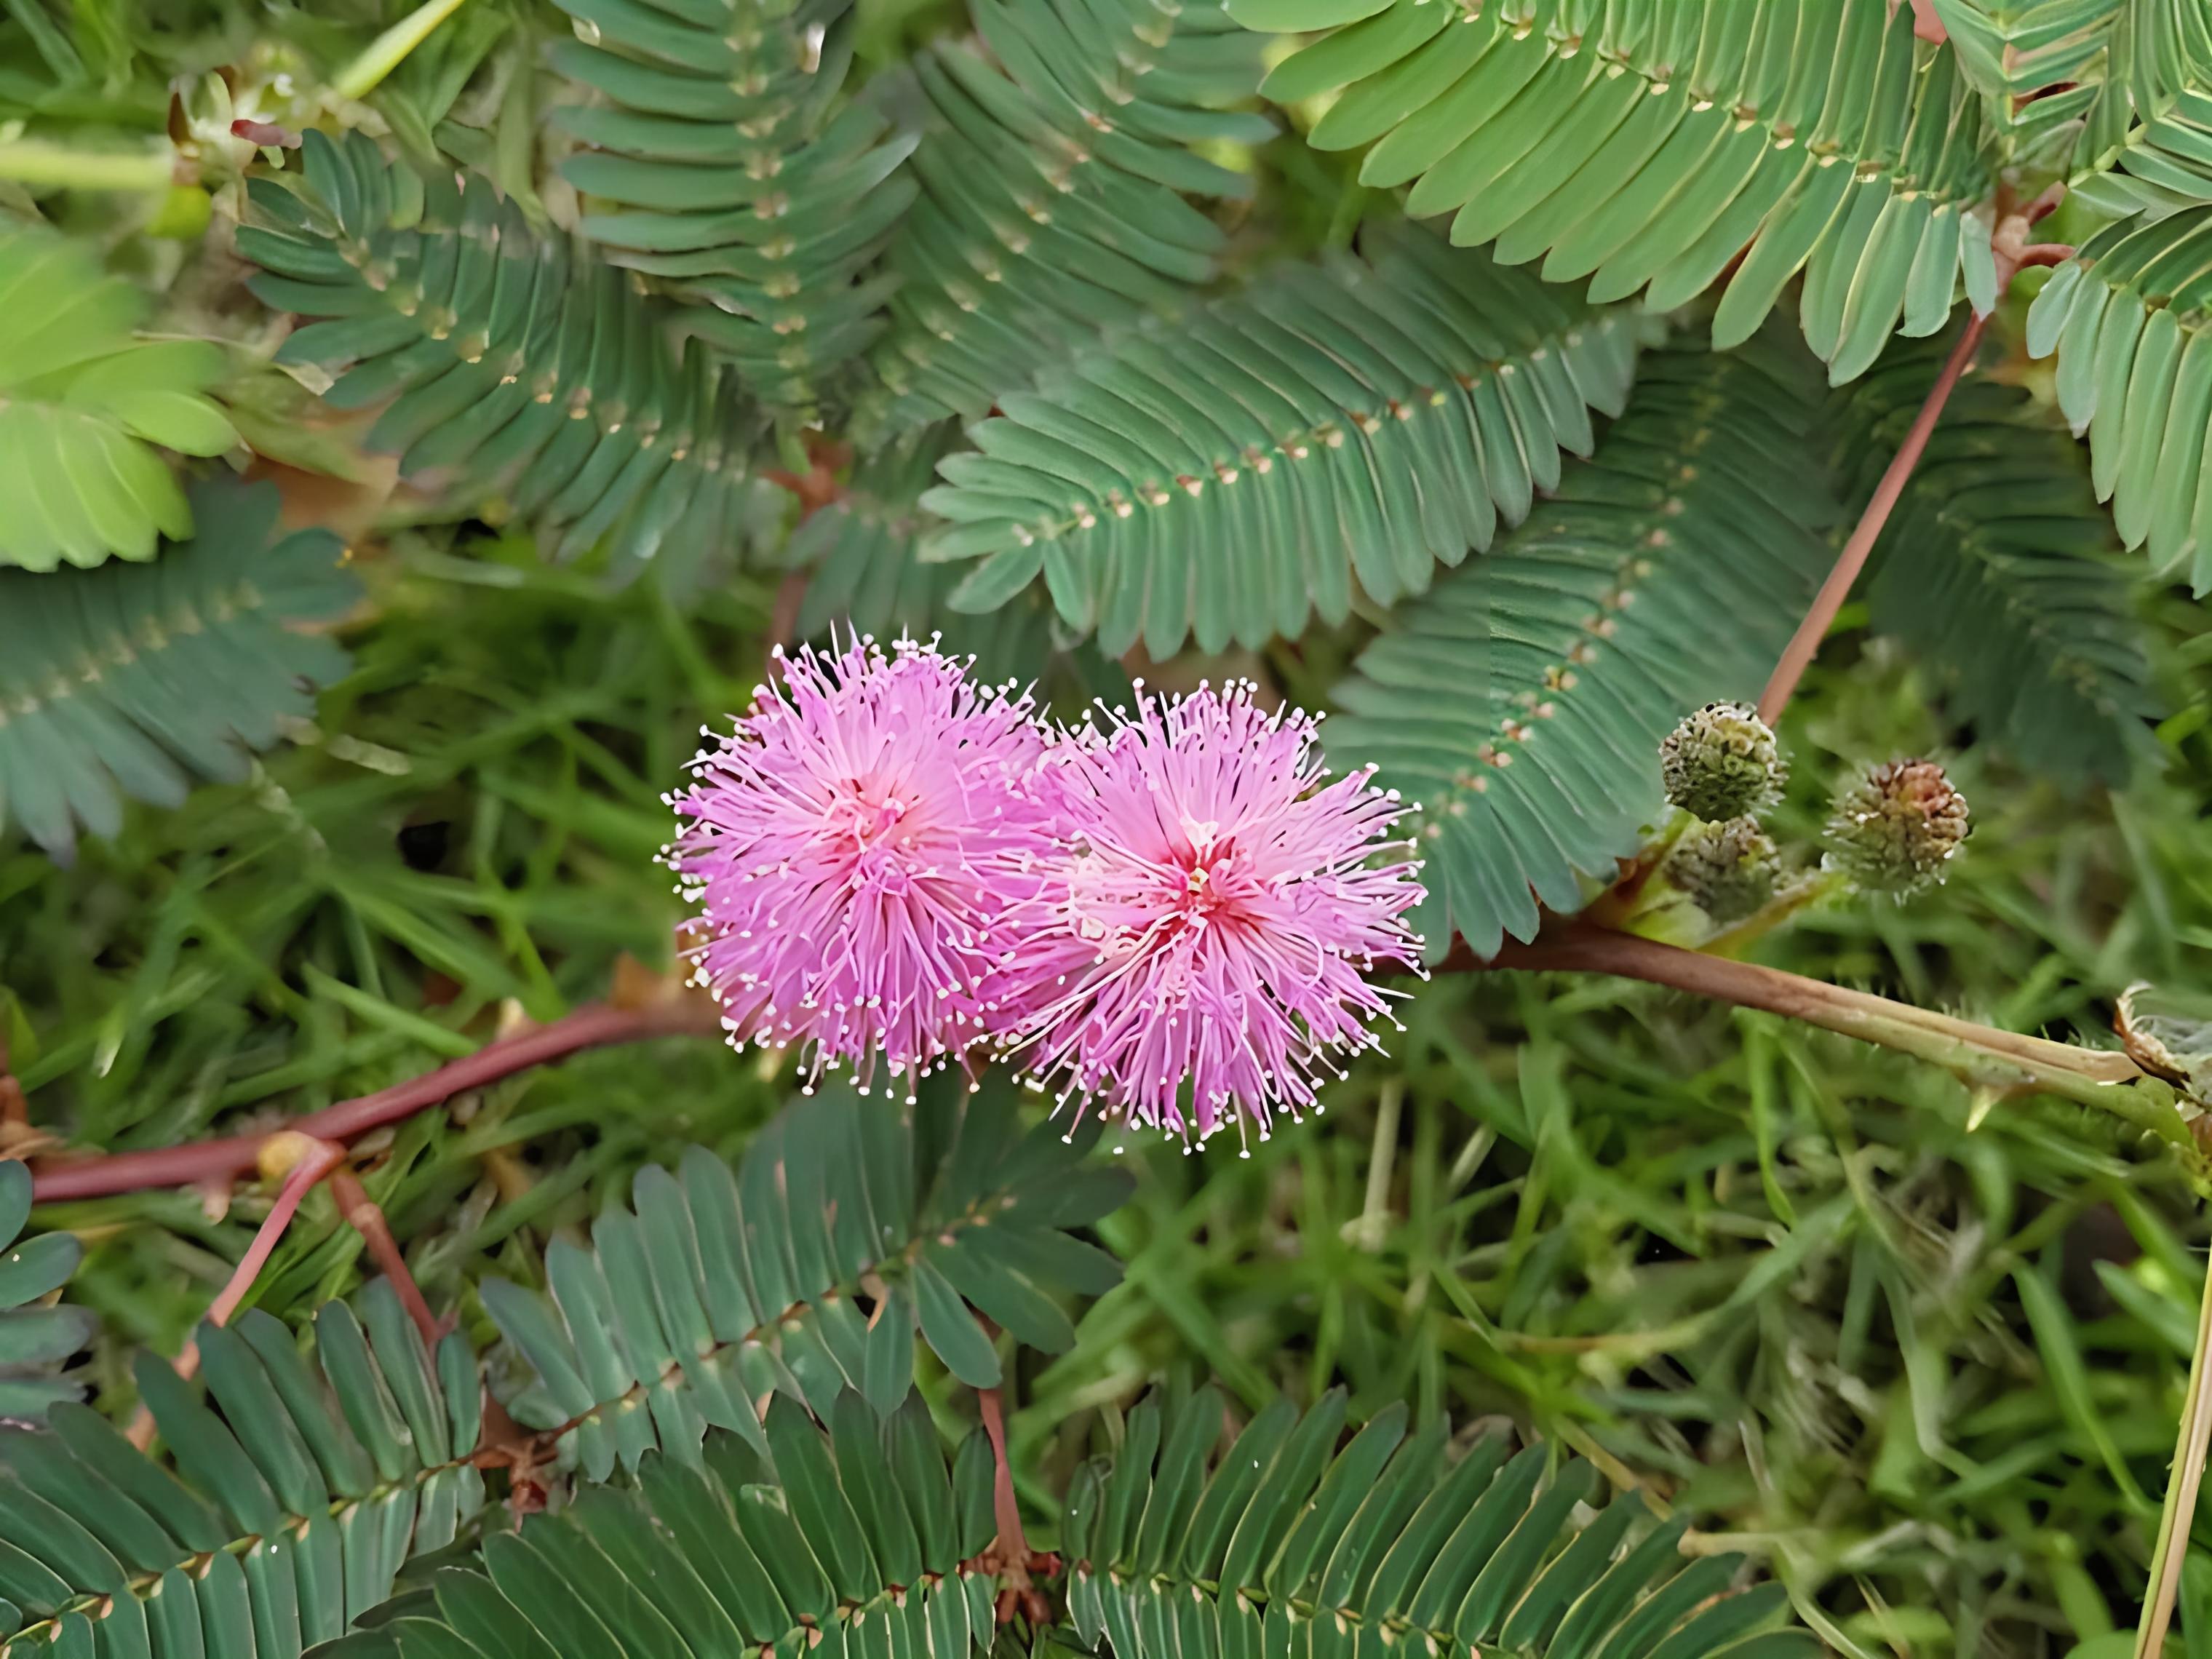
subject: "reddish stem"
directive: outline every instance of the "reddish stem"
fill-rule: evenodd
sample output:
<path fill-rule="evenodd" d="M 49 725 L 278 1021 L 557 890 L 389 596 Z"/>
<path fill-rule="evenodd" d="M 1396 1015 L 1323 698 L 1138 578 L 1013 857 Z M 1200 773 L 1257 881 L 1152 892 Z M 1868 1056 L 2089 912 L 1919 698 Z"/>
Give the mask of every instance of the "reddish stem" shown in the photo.
<path fill-rule="evenodd" d="M 2027 1066 L 2061 1071 L 2098 1084 L 2129 1083 L 2146 1075 L 2125 1053 L 2095 1050 L 2005 1030 L 1770 967 L 1712 955 L 1610 929 L 1570 926 L 1556 935 L 1526 945 L 1509 942 L 1492 958 L 1478 959 L 1462 944 L 1445 960 L 1446 971 L 1498 968 L 1605 973 L 1686 990 L 1711 999 L 1770 1012 L 1852 1035 L 1864 1035 L 1874 1022 L 1912 1027 Z"/>
<path fill-rule="evenodd" d="M 301 1118 L 283 1130 L 340 1143 L 516 1073 L 590 1048 L 676 1035 L 708 1035 L 718 1029 L 719 1012 L 702 1000 L 683 997 L 641 1007 L 586 1006 L 562 1019 L 489 1044 L 478 1052 L 415 1079 Z M 250 1134 L 46 1165 L 34 1172 L 34 1200 L 49 1203 L 234 1177 L 254 1167 L 269 1134 Z"/>
<path fill-rule="evenodd" d="M 1030 1556 L 1021 1521 L 1005 1437 L 1001 1392 L 997 1387 L 977 1390 L 982 1421 L 994 1453 L 995 1468 L 994 1498 L 1000 1557 L 1009 1563 L 1025 1564 Z"/>
<path fill-rule="evenodd" d="M 1929 438 L 1945 405 L 1981 337 L 1984 319 L 1972 317 L 1814 600 L 1783 653 L 1759 700 L 1759 714 L 1770 726 L 1776 724 L 1855 583 Z"/>
<path fill-rule="evenodd" d="M 2003 1030 L 1808 978 L 1584 924 L 1569 924 L 1553 936 L 1526 945 L 1510 945 L 1485 962 L 1459 945 L 1443 964 L 1449 969 L 1506 968 L 1611 973 L 1779 1014 L 1925 1060 L 1980 1086 L 1996 1085 L 2002 1093 L 2047 1093 L 2105 1111 L 2173 1146 L 2193 1179 L 2212 1193 L 2212 1165 L 2191 1125 L 2182 1119 L 2172 1088 L 2144 1073 L 2126 1054 L 2094 1050 Z"/>
<path fill-rule="evenodd" d="M 432 1314 L 407 1265 L 380 1207 L 368 1197 L 360 1180 L 348 1169 L 337 1168 L 329 1176 L 332 1195 L 343 1218 L 360 1233 L 374 1263 L 393 1286 L 427 1346 L 434 1351 L 446 1329 Z"/>
<path fill-rule="evenodd" d="M 225 1286 L 210 1309 L 205 1319 L 215 1325 L 224 1326 L 246 1295 L 309 1190 L 343 1160 L 343 1148 L 325 1141 L 299 1161 L 285 1176 L 276 1201 Z M 180 1358 L 178 1370 L 189 1377 L 196 1367 L 197 1347 L 186 1348 L 192 1363 Z"/>
<path fill-rule="evenodd" d="M 850 465 L 854 455 L 851 446 L 816 434 L 809 434 L 805 444 L 811 467 L 804 476 L 782 468 L 764 469 L 762 477 L 795 495 L 800 502 L 802 522 L 815 512 L 840 500 L 844 492 L 837 474 Z"/>
<path fill-rule="evenodd" d="M 1969 322 L 1816 598 L 1779 660 L 1762 695 L 1758 712 L 1768 726 L 1775 725 L 1842 606 L 1903 490 L 1980 337 L 1986 318 L 1976 313 Z M 2055 265 L 2074 254 L 2074 247 L 2062 243 L 2027 243 L 2027 232 L 2063 201 L 2065 186 L 2055 183 L 2023 207 L 2002 213 L 1990 244 L 2000 299 L 2018 271 L 2028 265 Z M 1934 14 L 1915 0 L 1916 22 L 1925 23 Z"/>
<path fill-rule="evenodd" d="M 224 1327 L 250 1291 L 309 1190 L 344 1158 L 343 1148 L 330 1142 L 319 1142 L 305 1152 L 287 1173 L 276 1200 L 226 1284 L 207 1311 L 206 1322 Z M 128 1431 L 128 1437 L 141 1451 L 151 1444 L 157 1429 L 149 1409 L 142 1404 Z M 200 1356 L 196 1340 L 189 1340 L 173 1364 L 178 1375 L 189 1380 L 197 1374 Z"/>

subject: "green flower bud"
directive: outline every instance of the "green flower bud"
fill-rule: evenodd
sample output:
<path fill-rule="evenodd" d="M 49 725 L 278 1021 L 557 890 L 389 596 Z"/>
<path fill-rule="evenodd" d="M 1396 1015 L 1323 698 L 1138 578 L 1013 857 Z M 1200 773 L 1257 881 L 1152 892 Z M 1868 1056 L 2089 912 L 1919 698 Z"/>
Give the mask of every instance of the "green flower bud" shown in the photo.
<path fill-rule="evenodd" d="M 1701 823 L 1686 831 L 1677 842 L 1665 866 L 1665 876 L 1717 924 L 1727 925 L 1752 915 L 1772 898 L 1777 890 L 1778 866 L 1776 843 L 1747 815 L 1719 823 Z"/>
<path fill-rule="evenodd" d="M 1685 717 L 1660 746 L 1662 779 L 1668 800 L 1709 823 L 1724 822 L 1762 811 L 1778 800 L 1788 774 L 1773 732 L 1749 705 L 1714 702 Z"/>
<path fill-rule="evenodd" d="M 1824 836 L 1827 867 L 1839 871 L 1860 888 L 1903 896 L 1942 880 L 1947 863 L 1966 841 L 1969 828 L 1968 805 L 1938 763 L 1900 758 L 1868 768 L 1838 791 Z"/>

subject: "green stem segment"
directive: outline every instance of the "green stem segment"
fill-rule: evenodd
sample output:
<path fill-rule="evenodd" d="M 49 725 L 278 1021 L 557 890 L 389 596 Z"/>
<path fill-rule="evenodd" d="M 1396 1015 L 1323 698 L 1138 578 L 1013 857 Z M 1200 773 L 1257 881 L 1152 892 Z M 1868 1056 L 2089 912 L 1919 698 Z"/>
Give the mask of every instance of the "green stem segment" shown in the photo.
<path fill-rule="evenodd" d="M 1446 969 L 1499 968 L 1607 973 L 1679 988 L 1723 1001 L 1771 1012 L 1915 1055 L 1976 1082 L 2018 1091 L 2051 1093 L 2112 1114 L 2175 1146 L 2193 1172 L 2201 1169 L 2203 1155 L 2177 1109 L 2173 1089 L 2146 1073 L 2125 1054 L 2090 1049 L 2001 1030 L 1757 964 L 1734 961 L 1610 930 L 1571 927 L 1529 945 L 1510 944 L 1488 961 L 1479 961 L 1462 947 L 1446 960 Z"/>
<path fill-rule="evenodd" d="M 398 67 L 438 26 L 459 8 L 465 0 L 425 0 L 416 9 L 384 32 L 334 78 L 331 88 L 336 96 L 351 100 L 365 97 Z"/>
<path fill-rule="evenodd" d="M 667 1036 L 713 1035 L 719 1030 L 720 1011 L 703 997 L 688 995 L 632 1007 L 598 1005 L 580 1009 L 559 1020 L 503 1038 L 442 1067 L 372 1095 L 349 1100 L 290 1122 L 289 1131 L 342 1143 L 464 1092 L 591 1048 Z M 255 1167 L 268 1135 L 248 1134 L 40 1165 L 34 1172 L 34 1200 L 42 1204 L 239 1177 Z"/>
<path fill-rule="evenodd" d="M 177 157 L 167 148 L 153 152 L 83 151 L 31 138 L 0 143 L 0 178 L 29 185 L 80 190 L 155 191 L 167 188 L 173 181 Z"/>
<path fill-rule="evenodd" d="M 2137 1659 L 2152 1659 L 2161 1651 L 2180 1587 L 2208 1450 L 2212 1445 L 2212 1364 L 2208 1364 L 2208 1349 L 2212 1349 L 2212 1267 L 2208 1267 L 2185 1401 L 2156 1542 L 2135 1650 Z"/>

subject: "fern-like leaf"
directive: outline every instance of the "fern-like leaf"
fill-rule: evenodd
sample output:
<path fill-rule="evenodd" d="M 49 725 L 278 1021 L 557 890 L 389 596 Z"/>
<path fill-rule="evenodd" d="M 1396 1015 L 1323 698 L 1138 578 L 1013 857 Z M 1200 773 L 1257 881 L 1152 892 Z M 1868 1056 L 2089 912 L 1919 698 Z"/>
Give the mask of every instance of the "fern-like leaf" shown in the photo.
<path fill-rule="evenodd" d="M 518 1418 L 572 1437 L 587 1477 L 603 1480 L 618 1462 L 632 1468 L 654 1447 L 693 1463 L 709 1426 L 759 1439 L 757 1401 L 775 1389 L 806 1399 L 823 1413 L 848 1387 L 889 1411 L 910 1386 L 915 1328 L 958 1378 L 977 1387 L 1000 1382 L 999 1359 L 965 1304 L 971 1302 L 1024 1344 L 1054 1352 L 1071 1344 L 1073 1332 L 1047 1291 L 1103 1291 L 1119 1278 L 1113 1259 L 1065 1233 L 1113 1209 L 1127 1190 L 1121 1171 L 1079 1168 L 1080 1156 L 1049 1123 L 1021 1136 L 1011 1085 L 994 1082 L 971 1094 L 963 1077 L 939 1077 L 904 1107 L 831 1087 L 764 1129 L 735 1172 L 702 1149 L 691 1150 L 676 1172 L 652 1167 L 639 1175 L 630 1206 L 605 1212 L 586 1248 L 556 1240 L 546 1256 L 550 1301 L 503 1280 L 481 1287 L 487 1311 L 536 1374 L 536 1383 L 512 1407 Z"/>
<path fill-rule="evenodd" d="M 125 796 L 172 807 L 182 801 L 194 776 L 231 781 L 246 775 L 248 752 L 276 742 L 283 719 L 313 712 L 312 686 L 327 684 L 346 672 L 347 656 L 332 641 L 305 629 L 335 619 L 353 605 L 358 584 L 341 566 L 342 546 L 329 532 L 309 530 L 276 539 L 277 490 L 216 480 L 197 487 L 190 497 L 199 534 L 148 565 L 118 563 L 45 575 L 0 570 L 0 824 L 15 821 L 58 859 L 70 857 L 80 826 L 104 837 L 117 833 Z"/>
<path fill-rule="evenodd" d="M 2212 203 L 2212 86 L 2206 90 L 2184 89 L 2168 106 L 2135 127 L 2106 169 L 2088 173 L 2075 179 L 2069 194 L 2080 205 L 2119 218 L 2140 213 L 2156 217 Z"/>
<path fill-rule="evenodd" d="M 1045 678 L 1055 657 L 1054 619 L 1048 599 L 1032 587 L 998 610 L 979 616 L 957 611 L 948 603 L 959 573 L 917 556 L 927 520 L 917 503 L 955 435 L 948 422 L 897 439 L 860 465 L 837 499 L 812 514 L 788 540 L 783 554 L 792 566 L 811 572 L 795 626 L 799 638 L 819 639 L 836 628 L 885 638 L 939 636 L 946 652 L 974 655 L 987 678 L 1034 684 Z"/>
<path fill-rule="evenodd" d="M 76 1404 L 55 1407 L 47 1430 L 0 1426 L 0 1648 L 32 1626 L 46 1626 L 56 1654 L 125 1654 L 175 1659 L 220 1655 L 288 1659 L 343 1634 L 351 1620 L 385 1600 L 409 1557 L 445 1548 L 485 1503 L 482 1476 L 466 1460 L 481 1437 L 479 1363 L 459 1334 L 427 1350 L 387 1282 L 378 1279 L 349 1305 L 333 1302 L 317 1316 L 314 1358 L 303 1359 L 291 1333 L 268 1314 L 249 1310 L 226 1328 L 204 1324 L 198 1334 L 207 1393 L 181 1380 L 159 1354 L 141 1353 L 136 1376 L 169 1456 L 157 1460 L 137 1450 L 97 1413 Z"/>
<path fill-rule="evenodd" d="M 2212 199 L 2205 137 L 2212 112 L 2212 16 L 2201 6 L 2167 0 L 1935 0 L 1936 9 L 1974 83 L 1984 92 L 1985 112 L 2013 166 L 2070 173 L 2069 198 L 2077 204 L 2106 215 L 2161 214 Z"/>
<path fill-rule="evenodd" d="M 2077 175 L 2100 173 L 2119 163 L 2132 173 L 2134 154 L 2161 143 L 2147 132 L 2186 97 L 2212 90 L 2212 14 L 2186 0 L 2112 0 L 2105 65 L 2075 155 Z"/>
<path fill-rule="evenodd" d="M 2108 47 L 2116 19 L 2127 0 L 1934 0 L 1934 9 L 1969 81 L 1983 95 L 1984 115 L 1999 145 L 2014 162 L 2063 163 L 2079 138 L 2081 120 L 2105 82 Z"/>
<path fill-rule="evenodd" d="M 563 176 L 605 207 L 584 215 L 581 229 L 623 264 L 665 279 L 702 305 L 684 316 L 684 327 L 714 345 L 764 399 L 802 407 L 817 401 L 830 379 L 881 332 L 887 282 L 859 280 L 914 198 L 917 186 L 899 168 L 916 141 L 912 134 L 889 135 L 886 117 L 867 100 L 830 112 L 853 56 L 851 0 L 734 0 L 666 9 L 626 0 L 560 0 L 562 9 L 591 30 L 594 44 L 565 40 L 553 49 L 556 68 L 604 95 L 605 103 L 558 112 L 560 125 L 593 148 L 564 164 Z"/>
<path fill-rule="evenodd" d="M 2125 574 L 2106 553 L 2115 549 L 2109 523 L 2094 501 L 2079 447 L 2036 416 L 2027 392 L 1972 378 L 1954 390 L 1882 538 L 1868 592 L 1875 628 L 1907 641 L 1939 678 L 1950 709 L 2030 767 L 2071 781 L 2092 777 L 2118 781 L 2156 751 L 2144 720 L 2153 713 L 2148 663 Z M 1852 506 L 1868 497 L 1913 420 L 1945 355 L 1934 343 L 1896 348 L 1839 403 L 1840 474 Z"/>
<path fill-rule="evenodd" d="M 1068 341 L 1182 301 L 1217 273 L 1224 233 L 1178 192 L 1248 197 L 1251 179 L 1193 152 L 1192 144 L 1251 143 L 1273 131 L 1267 118 L 1219 107 L 1250 95 L 1260 77 L 1258 44 L 1207 0 L 976 0 L 976 24 L 995 64 L 969 46 L 948 43 L 915 58 L 912 68 L 928 122 L 912 166 L 923 192 L 892 244 L 890 264 L 901 278 L 890 332 L 873 355 L 878 374 L 898 398 L 888 415 L 894 429 L 956 415 L 974 419 L 1066 350 Z"/>
<path fill-rule="evenodd" d="M 1087 1647 L 1105 1640 L 1116 1659 L 1215 1659 L 1266 1652 L 1347 1659 L 1367 1649 L 1437 1656 L 1498 1651 L 1558 1659 L 1632 1653 L 1692 1659 L 1723 1653 L 1771 1659 L 1811 1659 L 1822 1650 L 1806 1632 L 1774 1628 L 1788 1606 L 1780 1584 L 1738 1589 L 1742 1559 L 1720 1555 L 1681 1561 L 1682 1519 L 1654 1525 L 1650 1510 L 1633 1494 L 1614 1497 L 1577 1527 L 1577 1511 L 1599 1504 L 1602 1481 L 1579 1460 L 1549 1472 L 1553 1449 L 1537 1443 L 1510 1457 L 1503 1435 L 1484 1437 L 1453 1460 L 1441 1419 L 1409 1436 L 1405 1407 L 1385 1407 L 1342 1444 L 1346 1398 L 1334 1390 L 1302 1416 L 1286 1400 L 1270 1404 L 1221 1451 L 1222 1400 L 1208 1388 L 1181 1399 L 1154 1395 L 1132 1410 L 1117 1454 L 1079 1470 L 1067 1496 L 1060 1550 L 1069 1560 L 1068 1616 Z"/>
<path fill-rule="evenodd" d="M 1498 0 L 1470 19 L 1461 8 L 1419 1 L 1325 0 L 1293 11 L 1345 25 L 1277 66 L 1262 91 L 1285 103 L 1340 91 L 1309 135 L 1324 150 L 1370 146 L 1359 176 L 1373 186 L 1413 185 L 1407 208 L 1418 217 L 1451 213 L 1455 243 L 1492 244 L 1501 264 L 1542 260 L 1547 280 L 1592 278 L 1591 298 L 1608 301 L 1644 289 L 1652 309 L 1674 309 L 1726 276 L 1712 337 L 1723 348 L 1749 338 L 1801 268 L 1802 331 L 1838 383 L 1864 370 L 1894 331 L 1923 336 L 1942 326 L 1959 285 L 1985 312 L 1996 293 L 1988 224 L 1974 210 L 1990 192 L 1980 109 L 1951 52 L 1916 43 L 1911 9 L 1878 0 L 1630 0 L 1598 8 L 1574 0 Z M 1281 21 L 1275 0 L 1251 0 L 1231 9 L 1264 27 Z"/>
<path fill-rule="evenodd" d="M 2101 230 L 2055 271 L 2028 311 L 2027 349 L 2037 357 L 2056 353 L 2057 403 L 2077 434 L 2088 434 L 2096 499 L 2111 501 L 2120 539 L 2130 549 L 2147 544 L 2152 562 L 2161 573 L 2187 566 L 2197 594 L 2212 592 L 2212 474 L 2205 469 L 2212 411 L 2212 283 L 2203 252 L 2212 242 L 2212 204 L 2154 219 L 2132 218 Z"/>
<path fill-rule="evenodd" d="M 291 335 L 278 360 L 337 374 L 325 398 L 339 409 L 382 408 L 366 440 L 371 448 L 400 455 L 403 472 L 428 481 L 444 478 L 489 513 L 498 495 L 512 515 L 536 524 L 559 556 L 607 543 L 617 568 L 630 569 L 663 548 L 690 554 L 731 542 L 744 505 L 750 440 L 756 426 L 731 380 L 697 349 L 679 361 L 665 341 L 664 308 L 638 295 L 623 272 L 571 255 L 564 243 L 537 238 L 518 209 L 480 178 L 424 177 L 385 159 L 374 143 L 356 132 L 337 143 L 309 132 L 301 191 L 257 179 L 252 197 L 264 223 L 238 232 L 239 251 L 264 267 L 251 286 L 271 307 L 325 319 Z"/>
<path fill-rule="evenodd" d="M 953 599 L 965 609 L 1004 604 L 1042 570 L 1061 617 L 1117 656 L 1140 639 L 1155 659 L 1171 655 L 1190 635 L 1208 652 L 1301 632 L 1313 611 L 1334 623 L 1349 614 L 1353 583 L 1381 604 L 1425 590 L 1437 562 L 1456 563 L 1559 482 L 1559 451 L 1587 453 L 1593 440 L 1588 409 L 1618 411 L 1632 377 L 1640 326 L 1626 311 L 1599 311 L 1473 251 L 1454 251 L 1425 230 L 1397 224 L 1371 240 L 1372 259 L 1279 268 L 1244 295 L 1211 304 L 1186 323 L 1121 334 L 999 403 L 1002 414 L 970 429 L 979 453 L 948 457 L 923 505 L 955 522 L 923 550 L 926 558 L 985 557 Z"/>
<path fill-rule="evenodd" d="M 70 1358 L 90 1343 L 98 1322 L 88 1309 L 46 1300 L 69 1281 L 82 1259 L 82 1246 L 73 1234 L 60 1232 L 20 1238 L 32 1204 L 33 1183 L 27 1166 L 17 1160 L 0 1163 L 0 1420 L 18 1424 L 40 1423 L 56 1403 L 79 1400 L 83 1390 L 62 1372 Z"/>
<path fill-rule="evenodd" d="M 344 1647 L 345 1659 L 543 1659 L 567 1654 L 626 1654 L 633 1658 L 805 1653 L 821 1644 L 846 1659 L 890 1659 L 908 1654 L 964 1659 L 989 1649 L 996 1635 L 997 1574 L 976 1561 L 993 1536 L 991 1456 L 979 1430 L 949 1464 L 925 1405 L 915 1395 L 886 1417 L 848 1391 L 825 1411 L 826 1431 L 789 1399 L 771 1405 L 758 1444 L 717 1432 L 686 1462 L 649 1454 L 633 1487 L 594 1486 L 557 1515 L 539 1515 L 486 1540 L 480 1570 L 441 1569 L 428 1589 L 394 1602 Z"/>
<path fill-rule="evenodd" d="M 1685 710 L 1711 699 L 1755 696 L 1811 599 L 1832 556 L 1820 532 L 1833 517 L 1824 489 L 1807 487 L 1820 405 L 1816 368 L 1772 328 L 1737 353 L 1668 350 L 1645 358 L 1631 404 L 1589 464 L 1573 468 L 1520 529 L 1397 615 L 1335 693 L 1343 713 L 1328 723 L 1327 746 L 1338 767 L 1376 763 L 1380 781 L 1421 804 L 1410 826 L 1426 857 L 1430 939 L 1456 931 L 1479 956 L 1494 953 L 1503 936 L 1534 937 L 1540 903 L 1563 914 L 1580 908 L 1583 878 L 1607 877 L 1662 808 L 1656 745 Z"/>
<path fill-rule="evenodd" d="M 158 534 L 180 539 L 192 533 L 190 507 L 161 449 L 196 456 L 218 455 L 238 442 L 228 420 L 204 392 L 225 371 L 222 348 L 200 340 L 142 341 L 135 335 L 149 308 L 144 296 L 127 281 L 106 276 L 86 243 L 41 230 L 0 228 L 0 564 L 50 572 L 61 563 L 92 568 L 115 556 L 142 561 L 153 556 Z"/>

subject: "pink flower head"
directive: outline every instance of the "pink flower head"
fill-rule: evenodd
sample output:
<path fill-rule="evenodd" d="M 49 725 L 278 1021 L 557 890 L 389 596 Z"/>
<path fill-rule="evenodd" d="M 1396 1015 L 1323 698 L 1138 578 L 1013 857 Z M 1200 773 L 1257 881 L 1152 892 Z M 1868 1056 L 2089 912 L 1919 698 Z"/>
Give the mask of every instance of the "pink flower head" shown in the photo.
<path fill-rule="evenodd" d="M 686 955 L 721 1006 L 732 1042 L 807 1045 L 814 1073 L 851 1060 L 866 1088 L 877 1060 L 912 1080 L 999 1026 L 983 981 L 1005 959 L 997 925 L 1012 899 L 1035 889 L 1030 870 L 1051 845 L 1033 789 L 1035 763 L 1045 747 L 1025 697 L 971 683 L 965 665 L 908 639 L 885 652 L 861 636 L 832 656 L 807 648 L 783 662 L 782 684 L 757 688 L 752 712 L 692 762 L 693 786 L 669 802 L 688 823 L 665 856 L 703 915 L 690 925 Z"/>
<path fill-rule="evenodd" d="M 1136 1123 L 1204 1140 L 1232 1117 L 1254 1120 L 1263 1139 L 1279 1108 L 1295 1116 L 1316 1103 L 1316 1071 L 1330 1050 L 1380 1046 L 1366 1025 L 1391 997 L 1364 977 L 1379 959 L 1416 964 L 1421 943 L 1401 919 L 1423 896 L 1413 860 L 1376 861 L 1402 810 L 1395 793 L 1370 787 L 1372 768 L 1327 783 L 1311 717 L 1263 712 L 1244 683 L 1163 701 L 1138 685 L 1136 719 L 1117 715 L 1108 734 L 1089 729 L 1051 750 L 1038 773 L 1060 845 L 1038 896 L 1018 904 L 1010 919 L 1022 935 L 1015 970 L 1028 985 L 1021 1033 L 1038 1078 L 1065 1074 L 1065 1091 Z"/>

